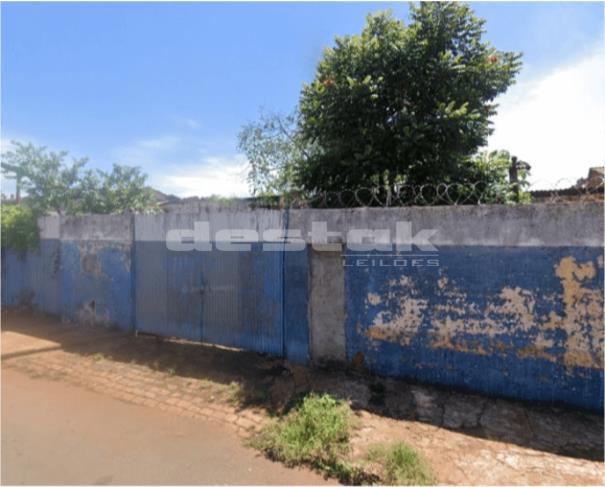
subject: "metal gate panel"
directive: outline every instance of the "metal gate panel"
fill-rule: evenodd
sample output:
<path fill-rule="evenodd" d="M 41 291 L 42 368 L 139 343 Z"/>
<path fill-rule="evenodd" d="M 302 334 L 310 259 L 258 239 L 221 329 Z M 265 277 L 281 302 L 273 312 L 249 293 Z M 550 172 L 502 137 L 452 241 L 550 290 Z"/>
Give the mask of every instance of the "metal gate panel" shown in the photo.
<path fill-rule="evenodd" d="M 167 303 L 168 299 L 167 290 L 167 272 L 166 247 L 164 242 L 138 241 L 135 245 L 134 259 L 135 279 L 135 330 L 166 336 L 170 335 L 167 327 L 168 311 Z"/>
<path fill-rule="evenodd" d="M 255 213 L 241 215 L 242 222 L 222 221 L 215 215 L 174 214 L 170 215 L 136 215 L 134 263 L 136 279 L 136 329 L 164 336 L 172 336 L 279 355 L 283 355 L 283 251 L 262 252 L 262 243 L 253 243 L 251 251 L 221 251 L 216 249 L 209 251 L 194 250 L 182 251 L 169 250 L 166 245 L 166 230 L 171 229 L 191 229 L 198 220 L 217 219 L 216 227 L 252 225 L 257 217 Z M 269 215 L 276 220 L 266 224 L 279 224 L 279 219 Z"/>
<path fill-rule="evenodd" d="M 145 332 L 194 340 L 201 340 L 202 276 L 200 266 L 200 255 L 197 251 L 179 252 L 169 251 L 163 242 L 137 242 L 135 250 L 136 288 L 136 330 Z"/>
<path fill-rule="evenodd" d="M 232 340 L 229 336 L 240 321 L 240 306 L 239 265 L 240 257 L 239 252 L 227 252 L 213 251 L 205 254 L 202 258 L 203 289 L 202 294 L 202 314 L 203 332 L 202 337 L 205 341 L 229 344 Z"/>
<path fill-rule="evenodd" d="M 201 331 L 202 321 L 201 317 L 202 307 L 202 275 L 200 267 L 200 253 L 196 251 L 179 252 L 167 251 L 166 255 L 167 263 L 167 308 L 167 331 L 170 336 L 175 336 L 191 340 L 201 340 L 202 335 Z"/>
<path fill-rule="evenodd" d="M 202 252 L 203 299 L 202 304 L 202 341 L 278 355 L 283 354 L 282 306 L 283 252 L 263 252 L 261 244 L 252 244 L 252 251 L 222 251 Z"/>

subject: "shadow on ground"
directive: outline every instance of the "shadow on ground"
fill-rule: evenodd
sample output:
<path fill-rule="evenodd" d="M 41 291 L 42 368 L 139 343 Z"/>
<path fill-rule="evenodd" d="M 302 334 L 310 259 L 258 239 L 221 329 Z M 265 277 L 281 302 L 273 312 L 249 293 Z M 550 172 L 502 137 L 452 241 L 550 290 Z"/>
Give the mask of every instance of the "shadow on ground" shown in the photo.
<path fill-rule="evenodd" d="M 251 406 L 262 407 L 271 415 L 280 414 L 292 400 L 310 391 L 327 392 L 337 397 L 350 400 L 353 408 L 396 419 L 419 421 L 482 438 L 509 443 L 552 453 L 593 460 L 603 461 L 603 415 L 562 408 L 530 404 L 460 392 L 398 380 L 378 377 L 356 369 L 345 370 L 296 366 L 279 359 L 252 352 L 224 348 L 180 340 L 141 335 L 135 336 L 104 328 L 62 323 L 55 317 L 27 311 L 6 309 L 2 311 L 3 331 L 13 331 L 56 343 L 33 350 L 18 350 L 2 356 L 4 361 L 29 354 L 39 354 L 58 349 L 86 356 L 97 354 L 114 361 L 137 364 L 186 378 L 210 381 L 226 385 L 236 382 L 241 385 L 236 399 L 241 409 Z"/>

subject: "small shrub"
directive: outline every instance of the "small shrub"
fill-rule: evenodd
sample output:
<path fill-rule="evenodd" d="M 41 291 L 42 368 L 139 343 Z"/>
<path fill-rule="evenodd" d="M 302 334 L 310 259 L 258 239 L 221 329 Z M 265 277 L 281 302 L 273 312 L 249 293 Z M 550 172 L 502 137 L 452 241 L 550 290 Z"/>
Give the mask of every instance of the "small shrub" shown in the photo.
<path fill-rule="evenodd" d="M 37 214 L 28 207 L 3 203 L 1 206 L 1 244 L 3 248 L 10 248 L 16 250 L 23 251 L 37 247 L 39 242 L 39 232 L 37 222 Z"/>
<path fill-rule="evenodd" d="M 381 464 L 382 472 L 381 479 L 382 483 L 390 485 L 431 485 L 435 484 L 435 478 L 427 461 L 417 452 L 410 446 L 403 442 L 400 442 L 390 446 L 378 445 L 371 447 L 368 453 L 368 460 Z"/>
<path fill-rule="evenodd" d="M 263 451 L 270 457 L 283 462 L 290 466 L 303 463 L 308 464 L 327 472 L 342 470 L 344 464 L 340 458 L 347 454 L 349 449 L 348 442 L 354 426 L 354 417 L 349 405 L 328 395 L 322 395 L 310 394 L 303 399 L 299 405 L 291 409 L 285 416 L 269 425 L 251 442 L 253 446 Z"/>

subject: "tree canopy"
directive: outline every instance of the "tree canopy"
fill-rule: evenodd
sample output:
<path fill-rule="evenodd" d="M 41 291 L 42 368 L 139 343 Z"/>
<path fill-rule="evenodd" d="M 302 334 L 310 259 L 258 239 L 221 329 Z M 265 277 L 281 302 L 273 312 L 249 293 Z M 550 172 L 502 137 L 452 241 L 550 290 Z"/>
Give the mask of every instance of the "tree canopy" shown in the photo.
<path fill-rule="evenodd" d="M 265 176 L 261 185 L 255 174 L 249 179 L 253 189 L 295 188 L 310 193 L 372 187 L 391 187 L 396 184 L 433 184 L 473 182 L 486 177 L 493 179 L 495 172 L 473 159 L 480 147 L 485 146 L 491 132 L 490 117 L 497 113 L 494 99 L 512 84 L 521 66 L 519 53 L 499 51 L 483 39 L 485 21 L 475 16 L 468 5 L 448 2 L 421 2 L 419 6 L 410 5 L 411 22 L 407 26 L 388 11 L 368 16 L 366 25 L 360 35 L 337 37 L 334 46 L 325 50 L 312 82 L 303 86 L 298 107 L 299 116 L 291 119 L 289 135 L 278 144 L 257 143 L 274 139 L 270 134 L 278 124 L 274 119 L 268 128 L 262 123 L 248 125 L 240 138 L 240 148 L 248 155 L 253 173 L 260 168 Z M 271 183 L 275 178 L 289 181 L 272 187 Z M 259 146 L 264 156 L 258 157 Z"/>
<path fill-rule="evenodd" d="M 36 248 L 39 242 L 39 234 L 37 222 L 37 215 L 31 208 L 21 205 L 2 203 L 0 208 L 1 232 L 1 239 L 0 244 L 2 248 L 10 248 L 21 251 Z"/>
<path fill-rule="evenodd" d="M 335 189 L 403 182 L 417 184 L 457 181 L 467 177 L 466 163 L 479 147 L 484 146 L 491 131 L 489 117 L 495 114 L 494 98 L 511 85 L 520 67 L 519 54 L 498 51 L 482 40 L 484 21 L 475 17 L 469 6 L 457 3 L 423 2 L 418 6 L 411 5 L 411 24 L 407 27 L 388 12 L 369 16 L 361 35 L 336 39 L 336 46 L 325 51 L 313 82 L 304 86 L 300 102 L 302 135 L 320 148 L 301 168 L 301 184 L 308 189 Z"/>
<path fill-rule="evenodd" d="M 294 113 L 286 116 L 281 116 L 276 114 L 262 113 L 259 120 L 244 125 L 238 136 L 238 149 L 246 153 L 250 166 L 248 174 L 248 182 L 254 196 L 285 194 L 296 189 L 295 172 L 297 167 L 307 156 L 307 147 L 298 130 L 298 114 Z"/>
<path fill-rule="evenodd" d="M 38 215 L 53 212 L 61 214 L 146 212 L 155 209 L 155 201 L 152 191 L 145 185 L 146 177 L 139 168 L 119 165 L 114 165 L 112 171 L 108 173 L 100 170 L 84 170 L 88 158 L 73 159 L 70 164 L 65 161 L 68 154 L 66 151 L 56 152 L 50 151 L 43 147 L 37 147 L 30 143 L 13 142 L 14 149 L 3 153 L 1 167 L 4 175 L 18 180 L 19 187 L 26 192 L 25 204 Z"/>

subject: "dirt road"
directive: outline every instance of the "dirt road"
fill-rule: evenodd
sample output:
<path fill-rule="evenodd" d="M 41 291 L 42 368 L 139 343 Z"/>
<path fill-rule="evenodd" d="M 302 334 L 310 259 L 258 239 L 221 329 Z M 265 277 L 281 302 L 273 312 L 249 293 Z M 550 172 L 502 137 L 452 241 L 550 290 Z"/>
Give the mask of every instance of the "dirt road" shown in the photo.
<path fill-rule="evenodd" d="M 2 370 L 2 484 L 313 484 L 325 483 L 323 478 L 307 470 L 291 469 L 257 456 L 254 451 L 243 446 L 237 436 L 222 425 L 206 421 L 182 417 L 162 411 L 130 404 L 59 382 L 46 379 L 32 379 L 17 371 Z"/>

